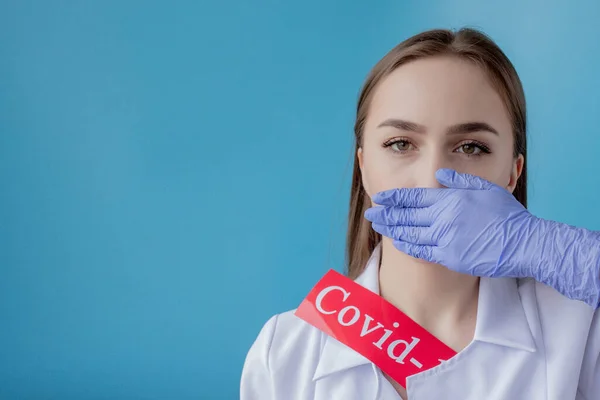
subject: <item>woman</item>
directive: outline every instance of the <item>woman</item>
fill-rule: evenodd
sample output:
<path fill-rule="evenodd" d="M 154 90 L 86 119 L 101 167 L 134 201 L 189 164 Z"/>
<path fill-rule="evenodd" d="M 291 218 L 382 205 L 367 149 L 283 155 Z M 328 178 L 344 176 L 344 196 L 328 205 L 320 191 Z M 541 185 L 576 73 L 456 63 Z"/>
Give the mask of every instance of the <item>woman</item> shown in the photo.
<path fill-rule="evenodd" d="M 521 83 L 510 61 L 490 39 L 475 30 L 463 29 L 456 33 L 444 30 L 429 31 L 412 37 L 391 50 L 370 72 L 359 98 L 355 128 L 356 156 L 352 183 L 347 248 L 347 274 L 358 283 L 383 297 L 459 354 L 447 362 L 408 378 L 404 389 L 364 357 L 293 315 L 292 311 L 272 317 L 263 328 L 247 356 L 241 380 L 241 400 L 260 399 L 530 399 L 600 399 L 600 320 L 594 307 L 562 295 L 555 289 L 528 278 L 478 277 L 460 268 L 447 268 L 427 246 L 442 236 L 409 229 L 415 225 L 434 226 L 434 222 L 421 220 L 446 215 L 453 220 L 452 207 L 461 194 L 442 197 L 438 193 L 455 193 L 453 189 L 440 189 L 442 184 L 478 176 L 483 184 L 502 189 L 522 210 L 526 204 L 526 122 L 525 101 Z M 439 202 L 445 206 L 424 216 L 419 213 L 420 225 L 410 221 L 417 213 L 403 214 L 401 210 L 415 206 L 424 209 Z M 411 203 L 427 202 L 432 204 L 403 204 L 402 193 L 397 188 L 427 188 L 438 192 L 417 192 Z M 472 220 L 483 219 L 476 215 L 484 202 L 474 203 L 478 207 L 470 209 Z M 491 264 L 485 260 L 464 258 L 477 267 Z M 463 254 L 486 255 L 475 247 Z M 501 197 L 500 190 L 481 190 Z M 465 175 L 453 176 L 444 167 Z M 473 242 L 487 248 L 488 241 Z M 494 276 L 494 268 L 483 276 Z"/>

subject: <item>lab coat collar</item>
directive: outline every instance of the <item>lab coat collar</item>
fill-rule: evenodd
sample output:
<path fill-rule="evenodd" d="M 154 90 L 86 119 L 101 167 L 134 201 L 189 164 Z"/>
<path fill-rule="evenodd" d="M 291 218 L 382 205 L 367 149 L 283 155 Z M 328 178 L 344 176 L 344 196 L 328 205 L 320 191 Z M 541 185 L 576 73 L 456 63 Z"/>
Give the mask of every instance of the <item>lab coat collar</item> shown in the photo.
<path fill-rule="evenodd" d="M 511 278 L 481 278 L 480 283 L 478 311 L 474 340 L 532 352 L 536 352 L 536 346 L 521 300 L 517 279 Z"/>
<path fill-rule="evenodd" d="M 519 295 L 517 280 L 510 278 L 481 278 L 480 282 L 479 301 L 475 332 L 473 341 L 484 342 L 531 352 L 535 352 L 536 348 Z M 326 335 L 320 359 L 312 380 L 316 380 L 331 374 L 371 363 L 367 358 L 330 336 Z M 381 246 L 378 245 L 368 261 L 365 270 L 356 280 L 360 285 L 379 295 L 379 270 Z"/>

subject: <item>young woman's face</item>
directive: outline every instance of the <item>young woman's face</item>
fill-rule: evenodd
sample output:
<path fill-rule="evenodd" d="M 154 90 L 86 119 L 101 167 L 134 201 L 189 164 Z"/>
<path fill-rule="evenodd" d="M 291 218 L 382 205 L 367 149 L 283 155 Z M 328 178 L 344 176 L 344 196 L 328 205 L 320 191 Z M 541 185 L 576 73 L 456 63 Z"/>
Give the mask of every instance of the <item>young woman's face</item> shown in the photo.
<path fill-rule="evenodd" d="M 400 67 L 379 83 L 372 99 L 364 129 L 362 147 L 357 152 L 365 188 L 369 196 L 387 189 L 409 187 L 441 187 L 435 178 L 435 172 L 440 168 L 449 168 L 481 177 L 513 191 L 522 169 L 523 157 L 515 159 L 513 151 L 514 142 L 510 119 L 501 98 L 491 85 L 483 70 L 471 63 L 454 57 L 432 57 L 414 61 Z"/>

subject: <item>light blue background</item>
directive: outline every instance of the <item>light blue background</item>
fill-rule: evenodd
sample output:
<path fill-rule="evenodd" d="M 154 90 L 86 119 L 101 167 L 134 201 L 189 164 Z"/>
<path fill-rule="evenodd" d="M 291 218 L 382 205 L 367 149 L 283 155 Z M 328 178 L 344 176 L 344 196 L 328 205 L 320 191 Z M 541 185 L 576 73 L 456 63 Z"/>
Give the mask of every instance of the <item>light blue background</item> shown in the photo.
<path fill-rule="evenodd" d="M 245 353 L 268 316 L 295 307 L 327 268 L 342 269 L 355 102 L 361 82 L 371 66 L 395 44 L 424 28 L 474 26 L 490 34 L 514 61 L 526 88 L 530 119 L 530 208 L 539 216 L 600 230 L 600 215 L 597 211 L 600 138 L 598 28 L 599 7 L 594 1 L 564 2 L 503 1 L 493 5 L 478 1 L 238 1 L 0 1 L 0 399 L 233 399 L 238 396 L 239 378 Z"/>

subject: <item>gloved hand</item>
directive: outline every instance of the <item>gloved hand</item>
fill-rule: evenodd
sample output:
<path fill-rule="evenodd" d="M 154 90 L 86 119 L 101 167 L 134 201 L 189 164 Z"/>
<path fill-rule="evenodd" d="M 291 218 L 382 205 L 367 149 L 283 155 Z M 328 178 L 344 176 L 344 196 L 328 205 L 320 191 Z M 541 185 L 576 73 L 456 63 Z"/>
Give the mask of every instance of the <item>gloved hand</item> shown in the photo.
<path fill-rule="evenodd" d="M 457 272 L 484 277 L 531 277 L 554 288 L 567 297 L 583 301 L 595 308 L 599 306 L 600 290 L 600 234 L 598 233 L 535 217 L 504 188 L 472 175 L 460 174 L 452 170 L 442 169 L 436 172 L 437 180 L 448 189 L 413 188 L 388 190 L 374 195 L 372 201 L 378 205 L 367 210 L 365 216 L 372 224 L 374 230 L 394 240 L 394 246 L 409 255 L 431 262 L 441 264 Z"/>

